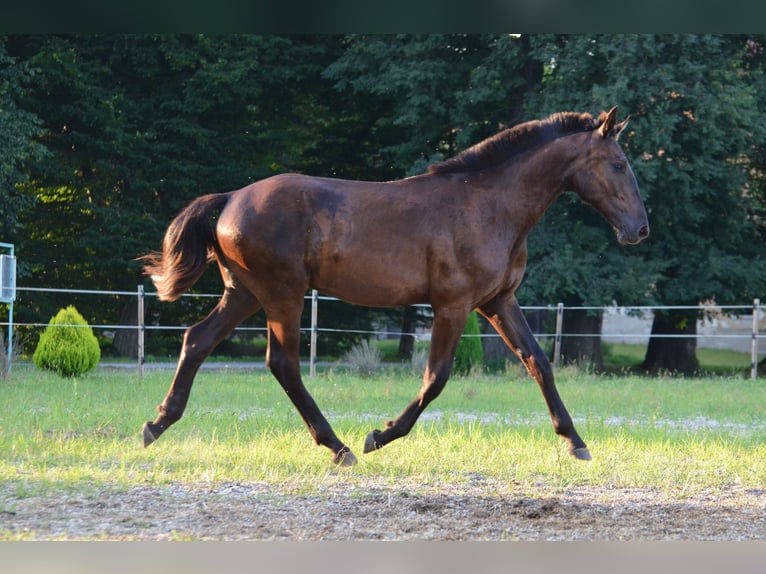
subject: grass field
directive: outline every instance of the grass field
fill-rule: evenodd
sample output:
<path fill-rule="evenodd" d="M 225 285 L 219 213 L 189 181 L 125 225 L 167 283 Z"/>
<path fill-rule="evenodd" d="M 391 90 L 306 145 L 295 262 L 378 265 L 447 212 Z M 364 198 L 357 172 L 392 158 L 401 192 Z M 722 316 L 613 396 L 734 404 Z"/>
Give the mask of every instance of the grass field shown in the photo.
<path fill-rule="evenodd" d="M 520 369 L 509 368 L 508 373 L 452 379 L 443 393 L 424 414 L 412 433 L 377 452 L 362 456 L 361 447 L 367 432 L 399 414 L 419 389 L 418 377 L 406 369 L 393 369 L 365 381 L 340 371 L 329 371 L 306 383 L 340 437 L 355 451 L 361 463 L 351 470 L 340 469 L 348 481 L 369 479 L 422 482 L 461 482 L 478 475 L 531 487 L 536 484 L 559 485 L 650 486 L 682 494 L 737 485 L 758 489 L 766 487 L 766 384 L 737 377 L 714 377 L 697 379 L 596 376 L 570 369 L 559 370 L 558 387 L 595 459 L 590 464 L 569 459 L 563 442 L 554 435 L 539 389 Z M 3 384 L 0 400 L 0 482 L 5 490 L 23 498 L 39 490 L 121 489 L 136 484 L 260 481 L 277 484 L 294 483 L 304 490 L 321 489 L 322 480 L 339 472 L 331 464 L 329 451 L 314 445 L 295 410 L 276 382 L 266 372 L 202 372 L 197 379 L 185 417 L 149 448 L 143 449 L 138 431 L 168 390 L 170 372 L 149 372 L 141 382 L 132 374 L 101 369 L 74 381 L 26 367 L 16 370 L 11 381 Z"/>
<path fill-rule="evenodd" d="M 741 373 L 749 375 L 751 359 L 750 354 L 727 349 L 697 348 L 697 357 L 702 371 L 711 374 L 727 375 Z M 637 368 L 643 361 L 646 350 L 645 345 L 625 344 L 604 344 L 604 360 L 608 368 L 615 370 L 623 369 L 628 370 Z"/>

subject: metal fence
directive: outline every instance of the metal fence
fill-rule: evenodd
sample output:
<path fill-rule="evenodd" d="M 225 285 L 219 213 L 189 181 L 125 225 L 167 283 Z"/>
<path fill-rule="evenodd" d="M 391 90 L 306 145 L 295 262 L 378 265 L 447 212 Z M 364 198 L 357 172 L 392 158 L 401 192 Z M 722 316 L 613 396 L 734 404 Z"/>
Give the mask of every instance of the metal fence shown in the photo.
<path fill-rule="evenodd" d="M 766 352 L 766 338 L 760 335 L 766 329 L 763 306 L 758 298 L 749 305 L 647 306 L 567 307 L 561 304 L 542 306 L 521 306 L 524 311 L 548 311 L 555 314 L 555 329 L 551 332 L 534 332 L 538 340 L 552 339 L 554 365 L 558 366 L 561 355 L 561 342 L 564 337 L 598 337 L 609 342 L 627 342 L 642 343 L 649 340 L 652 313 L 657 310 L 698 310 L 702 318 L 698 326 L 696 338 L 707 346 L 734 348 L 741 351 L 749 349 L 751 358 L 751 378 L 756 379 L 758 358 Z M 144 350 L 146 333 L 152 331 L 184 331 L 188 326 L 147 324 L 145 318 L 146 298 L 156 297 L 156 293 L 146 292 L 140 284 L 135 291 L 111 291 L 15 287 L 18 292 L 36 292 L 102 296 L 127 296 L 136 297 L 138 324 L 93 324 L 90 328 L 111 331 L 123 329 L 136 330 L 138 342 L 136 352 L 138 374 L 142 376 L 146 359 Z M 334 298 L 322 296 L 313 290 L 306 298 L 310 321 L 310 326 L 302 330 L 310 339 L 308 361 L 311 376 L 315 375 L 317 363 L 317 337 L 319 333 L 352 333 L 373 338 L 388 338 L 402 336 L 399 330 L 348 330 L 323 327 L 318 322 L 318 310 L 322 301 L 340 301 Z M 604 325 L 601 333 L 562 333 L 563 317 L 567 309 L 572 310 L 600 311 L 604 313 Z M 0 323 L 0 327 L 8 328 L 9 342 L 14 327 L 31 327 L 44 328 L 47 324 L 37 323 L 13 323 L 10 317 L 8 322 Z M 411 334 L 416 340 L 429 339 L 430 331 Z M 185 294 L 184 297 L 202 297 L 219 298 L 221 295 L 203 294 Z M 265 328 L 241 327 L 235 331 L 265 331 Z M 680 337 L 687 338 L 691 335 L 678 335 L 666 334 L 651 337 Z M 486 337 L 499 337 L 495 334 L 465 335 L 463 336 Z M 614 327 L 619 321 L 614 318 L 621 319 L 622 326 Z"/>

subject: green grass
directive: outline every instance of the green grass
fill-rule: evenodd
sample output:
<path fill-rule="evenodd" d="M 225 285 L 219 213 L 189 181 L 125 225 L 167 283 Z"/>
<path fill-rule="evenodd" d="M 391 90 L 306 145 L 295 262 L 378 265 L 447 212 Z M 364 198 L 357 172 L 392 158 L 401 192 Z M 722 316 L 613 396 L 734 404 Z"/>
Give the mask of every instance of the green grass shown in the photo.
<path fill-rule="evenodd" d="M 726 349 L 697 348 L 697 356 L 701 371 L 709 373 L 723 375 L 728 374 L 745 373 L 749 374 L 751 359 L 750 354 Z M 616 344 L 611 343 L 603 345 L 604 351 L 604 362 L 610 370 L 628 370 L 637 368 L 643 361 L 646 350 L 646 345 L 626 344 Z"/>
<path fill-rule="evenodd" d="M 697 357 L 702 371 L 711 374 L 723 375 L 743 373 L 749 375 L 751 357 L 749 353 L 725 349 L 703 348 L 697 348 Z M 644 359 L 646 351 L 646 345 L 615 343 L 602 343 L 605 364 L 609 370 L 618 372 L 637 369 Z M 374 342 L 382 354 L 382 360 L 388 362 L 398 362 L 398 340 L 385 340 Z M 416 350 L 428 350 L 428 341 L 418 341 L 416 345 Z M 543 340 L 542 345 L 550 352 L 549 346 L 550 341 Z"/>
<path fill-rule="evenodd" d="M 751 356 L 747 353 L 723 349 L 699 348 L 696 353 L 702 371 L 710 374 L 725 375 L 742 373 L 749 376 Z M 635 370 L 643 361 L 646 350 L 646 345 L 615 343 L 602 343 L 605 364 L 609 372 L 621 372 Z M 374 340 L 369 343 L 378 350 L 382 363 L 405 363 L 398 355 L 399 339 L 389 339 L 387 340 Z M 265 342 L 256 338 L 251 344 L 258 352 L 242 357 L 233 357 L 225 355 L 214 355 L 208 358 L 206 362 L 223 362 L 262 361 L 265 353 Z M 146 362 L 176 362 L 177 354 L 164 357 L 148 356 Z M 415 352 L 428 352 L 429 341 L 416 341 Z M 115 358 L 110 357 L 102 360 L 109 362 L 132 364 L 136 359 Z M 340 357 L 326 356 L 318 360 L 331 363 L 342 359 Z M 503 364 L 498 365 L 489 365 L 485 370 L 502 370 Z M 543 346 L 550 352 L 548 341 L 542 341 Z M 304 362 L 309 357 L 303 357 Z"/>
<path fill-rule="evenodd" d="M 78 380 L 68 380 L 24 366 L 0 390 L 0 511 L 15 500 L 44 492 L 92 492 L 127 489 L 136 485 L 253 481 L 319 492 L 328 481 L 422 485 L 461 482 L 480 475 L 533 491 L 539 487 L 566 488 L 579 485 L 657 488 L 681 494 L 730 488 L 766 488 L 766 383 L 737 377 L 715 377 L 695 379 L 594 376 L 569 368 L 558 372 L 558 387 L 595 459 L 589 464 L 569 458 L 564 443 L 554 435 L 538 386 L 515 366 L 503 374 L 454 378 L 423 416 L 411 434 L 372 454 L 361 454 L 366 433 L 398 415 L 419 389 L 419 377 L 406 369 L 391 369 L 366 381 L 334 370 L 305 382 L 341 438 L 355 451 L 361 463 L 352 469 L 334 469 L 329 450 L 315 446 L 293 406 L 274 379 L 265 372 L 238 373 L 202 371 L 195 383 L 186 415 L 149 448 L 142 448 L 139 431 L 166 393 L 172 375 L 168 372 L 150 372 L 139 382 L 134 374 L 99 370 Z"/>

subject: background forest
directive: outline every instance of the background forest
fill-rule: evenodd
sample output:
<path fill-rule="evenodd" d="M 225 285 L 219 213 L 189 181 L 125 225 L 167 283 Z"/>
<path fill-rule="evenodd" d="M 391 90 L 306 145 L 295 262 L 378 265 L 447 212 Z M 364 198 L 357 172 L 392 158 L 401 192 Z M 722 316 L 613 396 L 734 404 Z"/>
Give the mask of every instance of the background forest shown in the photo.
<path fill-rule="evenodd" d="M 615 105 L 632 119 L 621 139 L 649 210 L 652 236 L 638 247 L 621 248 L 603 219 L 567 194 L 552 207 L 529 238 L 529 267 L 518 297 L 523 306 L 563 301 L 567 306 L 634 305 L 694 305 L 704 301 L 743 305 L 766 295 L 766 185 L 766 86 L 764 82 L 766 35 L 448 35 L 0 35 L 0 241 L 16 244 L 19 287 L 133 290 L 141 283 L 153 291 L 134 258 L 159 247 L 166 225 L 185 203 L 202 194 L 239 188 L 282 171 L 353 179 L 386 180 L 411 175 L 513 124 L 564 110 L 598 113 Z M 694 371 L 696 310 L 655 313 L 653 332 L 690 336 L 651 340 L 643 365 L 646 370 Z M 136 324 L 134 297 L 75 299 L 74 304 L 91 324 Z M 417 322 L 414 310 L 337 309 L 332 318 L 338 328 L 364 328 L 377 321 Z M 15 314 L 18 322 L 46 322 L 63 304 L 59 293 L 19 293 Z M 174 305 L 151 304 L 147 316 L 165 324 L 188 324 L 200 319 L 211 302 L 186 299 Z M 600 332 L 600 314 L 567 311 L 564 332 Z M 572 339 L 565 356 L 599 362 L 598 336 Z M 135 355 L 134 333 L 118 330 L 111 352 Z M 197 292 L 220 292 L 218 274 L 210 271 L 196 287 Z"/>

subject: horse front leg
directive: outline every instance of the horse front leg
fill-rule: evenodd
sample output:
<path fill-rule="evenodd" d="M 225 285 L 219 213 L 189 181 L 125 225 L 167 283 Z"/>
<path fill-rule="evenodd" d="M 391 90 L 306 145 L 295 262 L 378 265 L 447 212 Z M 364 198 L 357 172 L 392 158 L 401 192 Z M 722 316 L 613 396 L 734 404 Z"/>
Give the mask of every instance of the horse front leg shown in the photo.
<path fill-rule="evenodd" d="M 450 375 L 455 354 L 459 340 L 466 322 L 469 310 L 460 308 L 455 310 L 435 310 L 429 354 L 421 388 L 417 396 L 394 421 L 388 421 L 384 431 L 376 429 L 370 432 L 366 438 L 363 452 L 367 453 L 381 448 L 388 443 L 409 433 L 420 415 L 426 408 L 443 390 Z"/>
<path fill-rule="evenodd" d="M 493 326 L 509 347 L 518 357 L 529 373 L 538 383 L 548 408 L 555 432 L 569 443 L 569 453 L 579 460 L 591 460 L 591 455 L 585 443 L 576 431 L 571 417 L 563 403 L 555 386 L 553 370 L 547 358 L 534 337 L 515 297 L 511 295 L 506 297 L 499 297 L 482 306 L 478 310 Z"/>
<path fill-rule="evenodd" d="M 181 418 L 185 410 L 195 376 L 203 362 L 220 342 L 227 336 L 246 318 L 254 313 L 260 308 L 260 304 L 252 294 L 240 288 L 227 288 L 222 298 L 210 314 L 202 321 L 192 326 L 186 330 L 175 374 L 169 390 L 161 404 L 157 408 L 159 414 L 154 421 L 148 421 L 143 425 L 142 434 L 145 448 L 157 440 L 165 430 Z"/>

